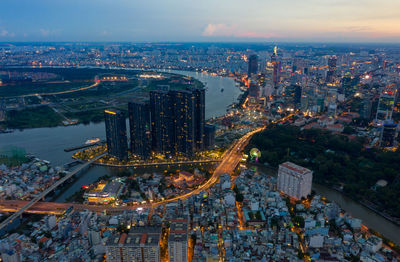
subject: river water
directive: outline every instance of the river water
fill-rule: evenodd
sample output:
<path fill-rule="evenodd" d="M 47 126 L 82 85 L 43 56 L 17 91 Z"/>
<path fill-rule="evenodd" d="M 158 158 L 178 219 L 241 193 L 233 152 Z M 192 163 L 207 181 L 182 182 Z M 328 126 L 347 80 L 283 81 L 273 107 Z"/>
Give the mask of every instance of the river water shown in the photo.
<path fill-rule="evenodd" d="M 16 146 L 25 148 L 27 152 L 33 154 L 39 158 L 48 160 L 55 166 L 60 166 L 71 161 L 72 152 L 64 152 L 64 149 L 70 147 L 82 144 L 88 139 L 94 137 L 105 139 L 105 132 L 104 123 L 96 123 L 98 124 L 80 125 L 64 127 L 30 129 L 24 130 L 16 130 L 15 132 L 6 134 L 0 134 L 0 148 L 4 146 Z M 182 71 L 166 71 L 193 77 L 203 82 L 207 88 L 206 95 L 206 118 L 216 117 L 225 114 L 227 107 L 231 104 L 236 101 L 241 92 L 232 78 L 213 76 L 201 73 Z M 317 185 L 313 185 L 313 189 L 320 195 L 339 204 L 341 208 L 355 217 L 362 219 L 365 225 L 377 231 L 400 246 L 400 227 L 394 224 L 354 201 L 331 189 Z M 94 166 L 84 173 L 66 190 L 57 197 L 56 201 L 62 202 L 85 185 L 92 183 L 105 174 L 114 175 L 118 173 L 122 169 L 97 166 Z M 145 171 L 135 170 L 139 172 L 147 172 Z M 220 92 L 223 87 L 224 91 Z"/>
<path fill-rule="evenodd" d="M 318 195 L 323 196 L 328 200 L 337 203 L 342 209 L 348 213 L 353 217 L 361 219 L 364 225 L 375 230 L 398 245 L 400 245 L 400 227 L 371 210 L 336 191 L 324 186 L 316 184 L 312 184 L 312 188 Z M 259 172 L 264 173 L 268 175 L 275 176 L 277 175 L 277 170 L 269 167 L 256 166 L 256 168 Z"/>

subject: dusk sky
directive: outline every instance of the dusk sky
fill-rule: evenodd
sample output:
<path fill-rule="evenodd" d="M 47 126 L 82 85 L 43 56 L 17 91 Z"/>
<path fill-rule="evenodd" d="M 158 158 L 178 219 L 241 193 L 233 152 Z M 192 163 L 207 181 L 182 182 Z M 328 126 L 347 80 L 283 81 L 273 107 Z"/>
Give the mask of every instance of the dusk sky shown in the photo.
<path fill-rule="evenodd" d="M 22 0 L 1 0 L 0 17 L 0 41 L 129 41 L 133 42 L 156 41 L 275 41 L 295 42 L 297 41 L 314 42 L 400 42 L 400 0 L 293 0 L 200 0 L 196 1 L 184 0 Z"/>

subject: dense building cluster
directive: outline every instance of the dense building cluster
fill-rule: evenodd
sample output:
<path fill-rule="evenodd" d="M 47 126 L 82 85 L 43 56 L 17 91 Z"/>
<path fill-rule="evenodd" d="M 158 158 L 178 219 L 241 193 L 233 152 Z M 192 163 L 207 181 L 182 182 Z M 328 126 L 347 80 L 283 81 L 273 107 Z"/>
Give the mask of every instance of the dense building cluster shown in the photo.
<path fill-rule="evenodd" d="M 173 156 L 177 154 L 188 156 L 193 156 L 195 152 L 203 149 L 212 145 L 215 131 L 210 125 L 205 126 L 205 90 L 196 88 L 183 90 L 170 90 L 169 86 L 161 86 L 156 90 L 150 91 L 150 102 L 129 102 L 130 145 L 131 153 L 144 159 L 148 159 L 153 152 L 162 154 L 168 156 Z M 116 157 L 120 160 L 127 160 L 128 156 L 127 140 L 125 118 L 121 112 L 113 110 L 105 110 L 105 116 L 107 145 L 108 153 Z"/>

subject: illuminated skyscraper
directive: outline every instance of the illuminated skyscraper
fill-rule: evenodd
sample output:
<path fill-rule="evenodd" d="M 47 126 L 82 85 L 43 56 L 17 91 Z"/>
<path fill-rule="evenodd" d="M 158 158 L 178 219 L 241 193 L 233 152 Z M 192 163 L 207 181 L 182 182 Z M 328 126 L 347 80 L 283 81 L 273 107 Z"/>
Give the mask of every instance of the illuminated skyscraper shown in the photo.
<path fill-rule="evenodd" d="M 195 95 L 195 138 L 196 148 L 201 151 L 204 147 L 204 139 L 205 135 L 204 131 L 205 119 L 205 89 L 201 88 L 202 89 L 196 89 L 193 91 Z"/>
<path fill-rule="evenodd" d="M 170 95 L 173 102 L 173 108 L 174 136 L 173 138 L 174 152 L 178 152 L 187 155 L 193 155 L 195 148 L 195 97 L 194 93 L 189 91 L 183 90 L 173 90 L 175 91 L 170 91 Z"/>
<path fill-rule="evenodd" d="M 249 78 L 252 74 L 257 74 L 258 70 L 258 56 L 254 54 L 252 55 L 250 55 L 248 61 L 248 74 Z"/>
<path fill-rule="evenodd" d="M 149 104 L 140 102 L 130 102 L 128 106 L 129 110 L 129 116 L 131 147 L 131 152 L 139 156 L 144 159 L 147 159 L 151 154 L 151 118 L 150 108 Z"/>
<path fill-rule="evenodd" d="M 277 47 L 275 45 L 274 49 L 274 52 L 272 56 L 271 57 L 271 62 L 273 66 L 273 82 L 275 89 L 280 81 L 280 63 L 277 59 Z"/>
<path fill-rule="evenodd" d="M 154 151 L 161 153 L 168 154 L 172 154 L 173 152 L 174 125 L 173 120 L 174 116 L 173 107 L 172 108 L 173 102 L 171 96 L 168 91 L 162 90 L 156 90 L 150 92 L 150 101 L 151 119 L 152 141 L 152 147 Z"/>
<path fill-rule="evenodd" d="M 197 150 L 203 149 L 204 145 L 205 104 L 205 89 L 194 89 L 192 90 L 173 90 L 167 91 L 163 90 L 151 91 L 150 96 L 151 125 L 152 129 L 152 146 L 155 151 L 165 154 L 172 154 L 181 153 L 190 156 Z"/>
<path fill-rule="evenodd" d="M 391 120 L 392 118 L 392 114 L 394 107 L 395 99 L 396 97 L 395 92 L 389 91 L 383 91 L 380 96 L 378 105 L 377 109 L 376 118 L 375 120 L 378 121 Z"/>
<path fill-rule="evenodd" d="M 125 117 L 123 113 L 117 110 L 104 110 L 105 119 L 106 135 L 107 144 L 107 148 L 108 154 L 112 155 L 120 160 L 127 160 L 128 156 L 128 152 L 126 128 L 126 124 Z"/>

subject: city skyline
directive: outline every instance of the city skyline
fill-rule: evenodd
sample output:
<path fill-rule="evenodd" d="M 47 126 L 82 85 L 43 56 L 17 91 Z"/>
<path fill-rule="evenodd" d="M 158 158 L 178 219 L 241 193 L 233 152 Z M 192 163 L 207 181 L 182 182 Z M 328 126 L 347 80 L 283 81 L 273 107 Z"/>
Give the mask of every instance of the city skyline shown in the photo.
<path fill-rule="evenodd" d="M 400 13 L 400 3 L 393 0 L 385 0 L 378 3 L 370 0 L 364 1 L 322 1 L 308 0 L 300 2 L 288 0 L 277 2 L 253 0 L 245 2 L 233 1 L 204 1 L 193 3 L 177 0 L 168 1 L 134 2 L 122 0 L 112 2 L 103 0 L 97 1 L 56 1 L 42 0 L 33 2 L 25 0 L 19 1 L 5 0 L 0 15 L 0 42 L 61 41 L 86 41 L 93 42 L 97 41 L 160 42 L 166 41 L 199 42 L 331 42 L 398 42 L 400 38 Z"/>

